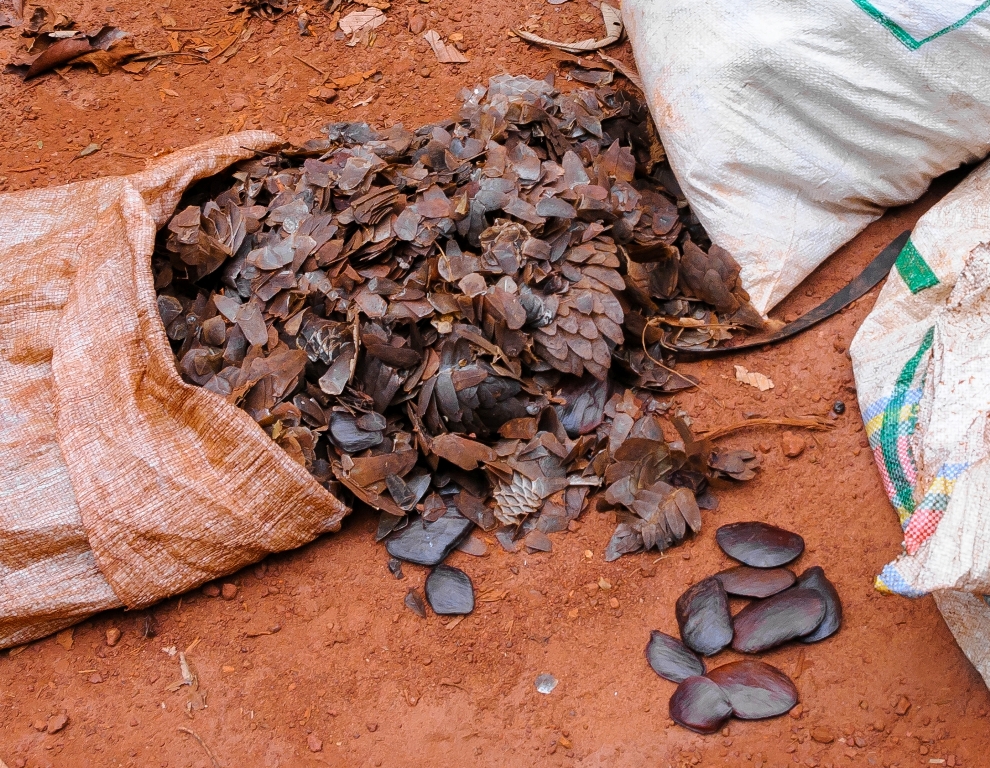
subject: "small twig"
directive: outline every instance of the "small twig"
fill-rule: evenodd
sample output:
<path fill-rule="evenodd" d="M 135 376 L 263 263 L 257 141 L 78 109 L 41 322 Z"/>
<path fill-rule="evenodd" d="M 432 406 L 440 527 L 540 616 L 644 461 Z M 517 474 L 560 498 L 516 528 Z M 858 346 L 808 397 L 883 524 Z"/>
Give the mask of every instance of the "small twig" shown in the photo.
<path fill-rule="evenodd" d="M 179 57 L 189 57 L 195 59 L 197 64 L 202 63 L 204 64 L 209 62 L 208 58 L 200 54 L 187 51 L 159 51 L 155 52 L 144 53 L 131 57 L 130 61 L 146 61 L 160 58 Z M 183 62 L 175 62 L 180 64 Z"/>
<path fill-rule="evenodd" d="M 759 418 L 747 419 L 725 427 L 715 429 L 698 435 L 699 438 L 709 440 L 718 438 L 743 429 L 756 426 L 785 426 L 815 430 L 829 430 L 830 425 L 816 418 L 796 418 L 786 417 L 774 418 Z"/>
<path fill-rule="evenodd" d="M 218 760 L 210 748 L 196 732 L 189 728 L 183 727 L 178 727 L 178 731 L 191 735 L 198 741 L 209 757 L 214 767 L 215 768 L 224 768 Z"/>
<path fill-rule="evenodd" d="M 309 62 L 297 55 L 293 55 L 293 59 L 294 58 L 306 66 L 310 68 L 325 78 L 330 77 L 327 73 Z"/>
<path fill-rule="evenodd" d="M 39 170 L 44 167 L 40 165 L 31 166 L 8 169 L 8 172 L 13 173 L 25 173 L 34 171 Z"/>
<path fill-rule="evenodd" d="M 200 31 L 206 28 L 216 26 L 227 23 L 229 23 L 230 19 L 226 18 L 205 22 L 201 26 L 184 28 L 182 27 L 162 27 L 163 30 L 171 32 L 187 32 Z"/>

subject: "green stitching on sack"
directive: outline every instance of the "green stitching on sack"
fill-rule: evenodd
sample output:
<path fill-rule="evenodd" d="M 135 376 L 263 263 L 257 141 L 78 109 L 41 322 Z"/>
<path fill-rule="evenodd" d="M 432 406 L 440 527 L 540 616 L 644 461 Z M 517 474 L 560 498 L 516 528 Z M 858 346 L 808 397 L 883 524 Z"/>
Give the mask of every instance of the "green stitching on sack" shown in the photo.
<path fill-rule="evenodd" d="M 868 0 L 852 0 L 858 7 L 887 29 L 896 38 L 910 50 L 916 50 L 927 43 L 947 33 L 963 26 L 980 13 L 990 7 L 990 0 L 984 2 L 961 19 L 923 39 L 917 40 L 907 32 L 898 24 L 872 5 Z"/>
<path fill-rule="evenodd" d="M 915 294 L 925 289 L 939 284 L 939 280 L 912 242 L 908 240 L 898 257 L 895 263 L 898 272 L 911 291 Z"/>

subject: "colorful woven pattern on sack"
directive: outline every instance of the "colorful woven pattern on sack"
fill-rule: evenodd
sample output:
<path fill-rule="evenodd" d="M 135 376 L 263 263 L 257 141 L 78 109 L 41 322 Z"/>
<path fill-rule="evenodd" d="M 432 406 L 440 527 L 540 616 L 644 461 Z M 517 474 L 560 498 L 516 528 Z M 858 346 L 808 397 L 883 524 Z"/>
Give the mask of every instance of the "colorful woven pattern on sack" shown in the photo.
<path fill-rule="evenodd" d="M 908 556 L 915 554 L 924 542 L 934 534 L 947 506 L 957 480 L 968 467 L 968 463 L 946 463 L 941 468 L 925 494 L 914 510 L 902 523 L 905 533 L 904 545 Z M 898 567 L 899 560 L 885 565 L 875 582 L 875 587 L 878 591 L 909 597 L 917 597 L 926 594 L 910 586 Z"/>
<path fill-rule="evenodd" d="M 918 482 L 918 469 L 911 445 L 911 440 L 917 426 L 917 415 L 924 384 L 926 368 L 923 364 L 933 343 L 934 327 L 926 332 L 918 349 L 902 368 L 890 395 L 866 407 L 864 413 L 867 435 L 886 491 L 897 513 L 905 534 L 905 545 L 915 550 L 933 533 L 947 506 L 955 481 L 966 467 L 958 464 L 945 464 L 919 504 L 915 502 L 915 489 Z M 913 588 L 899 571 L 896 562 L 886 565 L 874 585 L 881 592 L 917 597 L 925 594 Z"/>
<path fill-rule="evenodd" d="M 923 543 L 933 535 L 946 509 L 957 479 L 969 467 L 968 463 L 945 463 L 914 512 L 903 526 L 905 535 L 904 542 L 906 550 L 909 555 L 915 554 Z"/>
<path fill-rule="evenodd" d="M 906 364 L 899 375 L 891 395 L 867 407 L 864 413 L 867 435 L 886 490 L 903 526 L 915 510 L 914 489 L 918 479 L 917 468 L 910 442 L 916 427 L 918 406 L 921 399 L 925 370 L 921 363 L 932 346 L 935 328 L 931 328 L 925 335 L 918 350 Z"/>
<path fill-rule="evenodd" d="M 900 573 L 897 568 L 897 563 L 896 561 L 885 566 L 875 580 L 874 586 L 877 591 L 886 594 L 894 594 L 906 597 L 921 597 L 927 594 L 923 591 L 914 589 Z"/>

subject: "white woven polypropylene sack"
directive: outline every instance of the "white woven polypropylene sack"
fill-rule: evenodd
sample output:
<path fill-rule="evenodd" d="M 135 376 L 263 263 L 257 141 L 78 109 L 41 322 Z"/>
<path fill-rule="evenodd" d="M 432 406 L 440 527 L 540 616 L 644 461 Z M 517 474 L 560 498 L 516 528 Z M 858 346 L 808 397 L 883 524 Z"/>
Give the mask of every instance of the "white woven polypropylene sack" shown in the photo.
<path fill-rule="evenodd" d="M 987 155 L 990 141 L 990 3 L 979 0 L 747 0 L 623 0 L 623 16 L 652 111 L 675 174 L 689 202 L 715 243 L 730 251 L 742 267 L 742 279 L 758 311 L 770 310 L 819 264 L 887 208 L 917 199 L 936 175 Z"/>
<path fill-rule="evenodd" d="M 919 221 L 875 305 L 851 345 L 858 395 L 870 443 L 884 484 L 904 530 L 904 552 L 882 570 L 877 579 L 877 588 L 911 597 L 932 593 L 958 642 L 985 679 L 990 683 L 990 607 L 985 596 L 990 588 L 990 292 L 990 161 L 981 166 Z"/>

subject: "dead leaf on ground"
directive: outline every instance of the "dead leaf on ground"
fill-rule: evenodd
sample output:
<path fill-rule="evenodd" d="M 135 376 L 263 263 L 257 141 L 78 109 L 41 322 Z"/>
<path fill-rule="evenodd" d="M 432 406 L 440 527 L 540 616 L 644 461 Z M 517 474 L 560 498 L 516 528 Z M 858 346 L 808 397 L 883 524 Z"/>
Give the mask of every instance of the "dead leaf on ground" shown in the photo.
<path fill-rule="evenodd" d="M 423 34 L 423 38 L 429 43 L 439 63 L 449 64 L 452 63 L 466 63 L 470 60 L 460 52 L 454 45 L 444 42 L 440 35 L 434 30 L 430 30 Z"/>
<path fill-rule="evenodd" d="M 95 50 L 86 37 L 75 37 L 57 41 L 35 59 L 24 73 L 24 79 L 28 80 L 56 68 L 69 63 L 74 59 Z"/>
<path fill-rule="evenodd" d="M 628 65 L 618 59 L 607 55 L 601 51 L 598 51 L 598 56 L 605 62 L 612 66 L 632 83 L 636 87 L 641 91 L 645 93 L 645 88 L 637 68 L 633 65 Z"/>
<path fill-rule="evenodd" d="M 773 389 L 775 385 L 771 379 L 765 375 L 754 371 L 748 371 L 745 367 L 738 365 L 734 365 L 736 380 L 756 388 L 762 392 Z"/>
<path fill-rule="evenodd" d="M 351 47 L 355 46 L 359 43 L 368 40 L 370 34 L 378 27 L 382 25 L 387 21 L 387 17 L 377 8 L 373 7 L 363 11 L 354 11 L 341 18 L 338 23 L 339 27 L 346 35 L 351 35 L 351 40 L 346 44 Z"/>
<path fill-rule="evenodd" d="M 608 46 L 620 40 L 624 30 L 620 12 L 612 6 L 602 2 L 600 8 L 607 36 L 599 39 L 591 38 L 581 41 L 570 43 L 553 41 L 532 33 L 516 29 L 512 30 L 513 34 L 528 42 L 555 48 L 573 53 L 579 53 L 597 50 Z"/>

